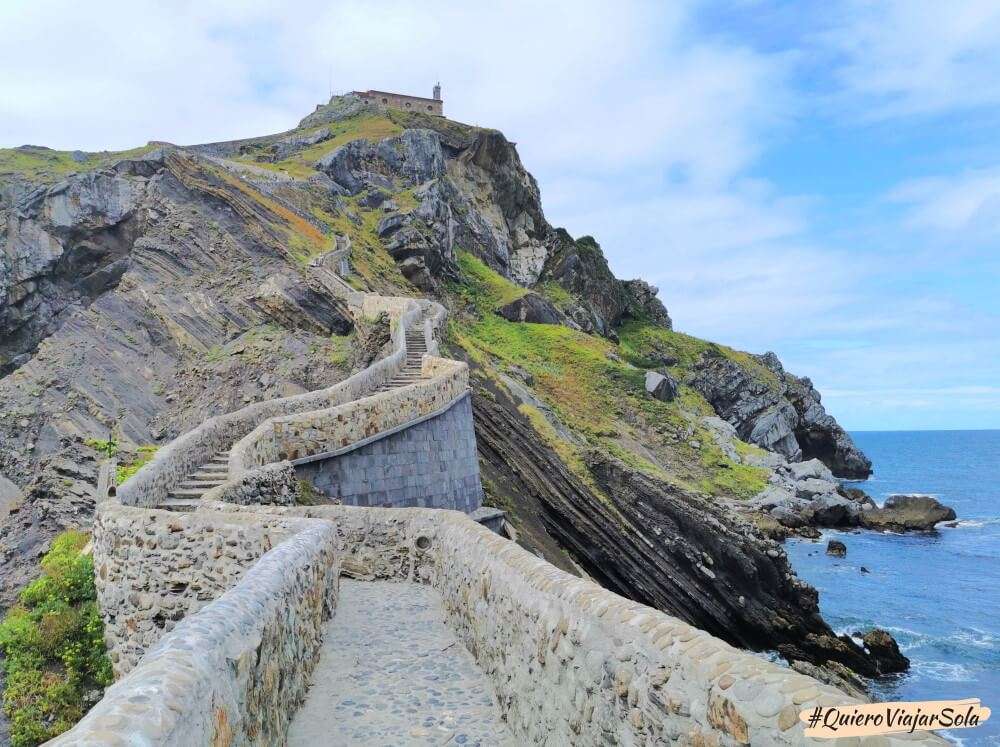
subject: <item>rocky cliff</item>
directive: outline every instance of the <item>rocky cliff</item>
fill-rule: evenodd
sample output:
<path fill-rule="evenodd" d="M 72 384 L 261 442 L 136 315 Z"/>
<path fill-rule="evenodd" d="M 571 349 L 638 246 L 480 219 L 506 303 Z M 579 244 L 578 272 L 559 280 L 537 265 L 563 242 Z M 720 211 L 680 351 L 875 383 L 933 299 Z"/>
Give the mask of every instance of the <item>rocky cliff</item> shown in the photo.
<path fill-rule="evenodd" d="M 596 240 L 573 237 L 545 220 L 537 184 L 502 133 L 419 114 L 381 111 L 353 97 L 336 97 L 288 132 L 248 140 L 184 147 L 159 144 L 125 154 L 62 154 L 35 148 L 0 152 L 0 393 L 5 405 L 0 427 L 0 475 L 16 510 L 0 535 L 0 576 L 13 583 L 38 543 L 19 546 L 21 533 L 44 538 L 54 523 L 86 522 L 89 509 L 75 498 L 94 467 L 81 468 L 64 496 L 75 508 L 56 517 L 36 501 L 60 501 L 59 480 L 38 481 L 58 453 L 89 461 L 110 433 L 126 460 L 141 447 L 152 448 L 210 416 L 249 402 L 333 383 L 373 352 L 366 322 L 354 319 L 325 282 L 323 257 L 349 246 L 349 281 L 354 287 L 401 295 L 433 295 L 452 309 L 448 351 L 474 365 L 476 425 L 488 497 L 507 511 L 519 542 L 566 569 L 589 575 L 611 589 L 679 616 L 735 643 L 756 649 L 777 648 L 788 658 L 814 664 L 833 660 L 862 672 L 873 671 L 863 650 L 835 636 L 818 615 L 815 592 L 795 578 L 782 551 L 743 516 L 787 464 L 815 456 L 840 475 L 865 475 L 871 466 L 824 408 L 810 382 L 787 374 L 773 355 L 753 356 L 676 332 L 655 288 L 641 281 L 615 278 Z M 648 371 L 671 383 L 647 392 Z"/>

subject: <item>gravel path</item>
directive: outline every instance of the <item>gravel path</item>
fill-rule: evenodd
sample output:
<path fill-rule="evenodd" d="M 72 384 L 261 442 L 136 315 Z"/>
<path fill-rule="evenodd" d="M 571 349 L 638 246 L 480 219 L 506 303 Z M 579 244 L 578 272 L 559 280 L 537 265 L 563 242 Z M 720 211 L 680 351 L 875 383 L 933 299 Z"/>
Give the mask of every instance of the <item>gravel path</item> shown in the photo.
<path fill-rule="evenodd" d="M 445 622 L 440 596 L 432 589 L 412 583 L 362 582 L 342 579 L 336 616 L 327 624 L 321 657 L 306 701 L 294 717 L 288 737 L 289 746 L 346 745 L 514 745 L 501 719 L 489 684 L 471 656 Z"/>

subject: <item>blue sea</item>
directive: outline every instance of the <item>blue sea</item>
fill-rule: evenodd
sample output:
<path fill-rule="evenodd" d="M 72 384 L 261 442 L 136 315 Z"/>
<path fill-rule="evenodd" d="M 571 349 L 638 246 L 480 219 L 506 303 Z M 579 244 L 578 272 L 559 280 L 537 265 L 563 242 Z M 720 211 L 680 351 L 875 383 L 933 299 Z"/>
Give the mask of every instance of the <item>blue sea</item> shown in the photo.
<path fill-rule="evenodd" d="M 874 461 L 874 475 L 867 481 L 845 483 L 863 489 L 880 504 L 892 493 L 926 493 L 955 508 L 959 520 L 956 528 L 939 527 L 937 532 L 902 535 L 862 531 L 826 531 L 819 542 L 799 539 L 786 541 L 788 555 L 799 576 L 819 589 L 821 613 L 837 632 L 852 632 L 874 626 L 890 630 L 911 662 L 911 671 L 873 684 L 873 693 L 879 700 L 927 700 L 977 697 L 994 712 L 990 721 L 979 727 L 945 733 L 948 738 L 966 745 L 1000 745 L 1000 431 L 928 431 L 920 432 L 852 432 L 856 444 Z M 825 555 L 826 542 L 833 537 L 844 541 L 848 549 L 845 559 Z M 859 572 L 863 565 L 870 573 Z"/>

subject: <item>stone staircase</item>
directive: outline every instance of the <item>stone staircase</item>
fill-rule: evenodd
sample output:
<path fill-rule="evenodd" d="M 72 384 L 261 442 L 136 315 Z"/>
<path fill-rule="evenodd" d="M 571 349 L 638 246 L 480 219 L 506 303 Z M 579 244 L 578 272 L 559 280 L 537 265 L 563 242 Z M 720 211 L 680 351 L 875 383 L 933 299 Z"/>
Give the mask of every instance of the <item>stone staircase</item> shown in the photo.
<path fill-rule="evenodd" d="M 206 492 L 228 480 L 228 467 L 229 451 L 220 451 L 215 454 L 211 460 L 200 466 L 174 488 L 170 492 L 167 500 L 158 507 L 176 510 L 193 510 Z"/>
<path fill-rule="evenodd" d="M 421 376 L 422 358 L 427 351 L 426 343 L 423 331 L 423 323 L 413 325 L 413 329 L 406 332 L 406 345 L 407 355 L 405 364 L 393 379 L 380 387 L 375 391 L 382 392 L 409 385 L 419 380 Z"/>
<path fill-rule="evenodd" d="M 194 511 L 206 492 L 228 481 L 228 469 L 229 451 L 220 451 L 215 454 L 211 460 L 201 465 L 170 491 L 166 500 L 159 504 L 158 508 L 176 511 Z M 423 356 L 427 351 L 423 319 L 422 317 L 405 332 L 407 354 L 405 363 L 393 379 L 379 387 L 374 392 L 384 392 L 414 383 L 421 378 L 422 362 Z"/>

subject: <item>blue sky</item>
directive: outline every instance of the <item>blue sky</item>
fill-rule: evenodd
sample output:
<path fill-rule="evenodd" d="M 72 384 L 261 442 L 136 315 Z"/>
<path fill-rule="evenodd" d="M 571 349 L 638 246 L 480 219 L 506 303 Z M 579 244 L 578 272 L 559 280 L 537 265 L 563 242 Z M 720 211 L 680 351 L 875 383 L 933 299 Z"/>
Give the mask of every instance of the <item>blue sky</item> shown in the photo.
<path fill-rule="evenodd" d="M 946 3 L 917 0 L 790 2 L 767 0 L 643 2 L 331 2 L 303 1 L 291 6 L 255 0 L 164 3 L 111 1 L 88 5 L 41 0 L 0 5 L 0 145 L 41 144 L 62 148 L 125 148 L 156 138 L 184 144 L 287 129 L 326 96 L 329 89 L 380 88 L 426 94 L 440 77 L 450 117 L 504 130 L 539 181 L 549 221 L 599 239 L 616 272 L 656 283 L 678 329 L 753 351 L 776 350 L 790 371 L 813 378 L 829 408 L 849 429 L 1000 428 L 1000 138 L 1000 5 L 991 0 Z"/>

